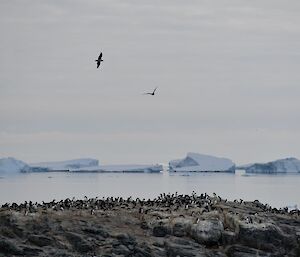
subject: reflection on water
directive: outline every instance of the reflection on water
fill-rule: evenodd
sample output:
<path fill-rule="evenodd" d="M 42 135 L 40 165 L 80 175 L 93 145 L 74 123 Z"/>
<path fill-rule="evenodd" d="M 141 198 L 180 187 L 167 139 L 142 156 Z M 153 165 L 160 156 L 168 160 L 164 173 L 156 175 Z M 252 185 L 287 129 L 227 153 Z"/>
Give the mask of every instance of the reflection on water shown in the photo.
<path fill-rule="evenodd" d="M 214 192 L 223 197 L 231 200 L 236 199 L 253 200 L 257 199 L 262 202 L 267 203 L 275 207 L 292 206 L 300 206 L 300 174 L 294 174 L 286 175 L 282 174 L 276 175 L 250 175 L 238 170 L 236 174 L 224 173 L 170 173 L 166 172 L 153 174 L 145 173 L 136 174 L 124 173 L 50 173 L 37 173 L 19 174 L 15 176 L 4 176 L 0 181 L 0 203 L 11 202 L 22 202 L 26 200 L 38 201 L 38 202 L 64 199 L 68 197 L 84 198 L 84 196 L 91 197 L 100 197 L 115 196 L 149 198 L 157 197 L 161 193 L 176 192 L 189 194 L 193 191 L 200 193 L 206 192 L 210 194 Z"/>

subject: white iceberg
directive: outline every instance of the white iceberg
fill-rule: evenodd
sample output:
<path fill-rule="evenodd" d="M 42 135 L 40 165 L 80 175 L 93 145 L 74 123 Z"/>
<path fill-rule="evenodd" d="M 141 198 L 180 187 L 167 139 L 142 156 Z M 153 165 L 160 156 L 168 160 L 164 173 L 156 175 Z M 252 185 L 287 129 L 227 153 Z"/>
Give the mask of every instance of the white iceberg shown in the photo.
<path fill-rule="evenodd" d="M 252 165 L 245 168 L 246 173 L 299 173 L 300 171 L 300 160 L 299 160 L 295 158 L 286 158 L 284 159 L 280 159 L 272 162 L 264 163 L 255 163 Z"/>
<path fill-rule="evenodd" d="M 30 171 L 30 166 L 24 162 L 11 157 L 7 157 L 9 158 L 0 158 L 0 173 L 13 174 L 21 172 L 26 172 Z"/>
<path fill-rule="evenodd" d="M 36 163 L 29 165 L 32 167 L 32 171 L 71 171 L 75 169 L 88 169 L 86 168 L 92 167 L 99 166 L 99 161 L 96 159 L 86 158 L 84 159 L 77 159 L 64 161 L 50 162 L 46 162 Z"/>
<path fill-rule="evenodd" d="M 159 172 L 163 170 L 163 166 L 158 164 L 152 165 L 99 165 L 99 161 L 95 159 L 91 159 L 76 159 L 67 161 L 53 162 L 46 162 L 31 164 L 31 171 L 35 172 L 48 171 L 59 171 L 80 172 L 150 172 Z"/>
<path fill-rule="evenodd" d="M 149 173 L 160 172 L 163 170 L 163 166 L 158 164 L 154 164 L 156 165 L 104 165 L 91 167 L 72 169 L 69 171 L 74 172 L 110 172 L 139 173 Z"/>
<path fill-rule="evenodd" d="M 175 172 L 235 172 L 235 164 L 229 159 L 225 158 L 221 158 L 213 156 L 195 153 L 188 153 L 186 157 L 182 159 L 173 160 L 169 162 L 169 170 Z"/>
<path fill-rule="evenodd" d="M 99 161 L 96 159 L 87 158 L 83 159 L 77 159 L 65 161 L 50 162 L 46 162 L 34 163 L 29 165 L 24 162 L 10 157 L 11 158 L 4 158 L 0 159 L 0 173 L 9 173 L 32 172 L 53 172 L 57 171 L 76 172 L 121 172 L 144 173 L 149 173 L 160 172 L 163 170 L 163 166 L 158 164 L 150 165 L 103 165 L 99 166 Z"/>

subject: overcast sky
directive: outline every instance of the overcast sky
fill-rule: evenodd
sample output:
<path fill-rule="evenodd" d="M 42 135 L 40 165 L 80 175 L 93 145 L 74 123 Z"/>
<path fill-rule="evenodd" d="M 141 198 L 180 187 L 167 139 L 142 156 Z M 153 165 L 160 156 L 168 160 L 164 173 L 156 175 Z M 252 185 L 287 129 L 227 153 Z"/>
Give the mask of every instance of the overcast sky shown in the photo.
<path fill-rule="evenodd" d="M 238 164 L 256 161 L 265 161 L 292 156 L 300 159 L 300 0 L 245 0 L 149 1 L 131 0 L 81 1 L 71 0 L 28 1 L 1 0 L 0 8 L 0 157 L 12 156 L 28 162 L 59 160 L 82 157 L 96 157 L 104 164 L 115 163 L 166 163 L 171 159 L 182 157 L 190 151 L 230 158 Z M 98 70 L 94 61 L 102 50 L 104 62 Z M 141 95 L 158 87 L 156 96 Z"/>

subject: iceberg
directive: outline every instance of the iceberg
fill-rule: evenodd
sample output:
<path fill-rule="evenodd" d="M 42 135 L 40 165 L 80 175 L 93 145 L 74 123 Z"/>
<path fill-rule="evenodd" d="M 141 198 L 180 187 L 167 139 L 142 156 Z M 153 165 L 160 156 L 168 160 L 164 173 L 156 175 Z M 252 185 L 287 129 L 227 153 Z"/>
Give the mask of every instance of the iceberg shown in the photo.
<path fill-rule="evenodd" d="M 299 173 L 300 171 L 300 160 L 299 160 L 295 158 L 287 158 L 283 159 L 278 160 L 265 163 L 255 163 L 245 168 L 246 173 Z"/>
<path fill-rule="evenodd" d="M 173 160 L 169 162 L 169 171 L 176 172 L 235 172 L 235 164 L 229 159 L 225 158 L 221 158 L 213 156 L 195 153 L 188 153 L 186 157 L 183 159 L 179 159 Z"/>
<path fill-rule="evenodd" d="M 111 172 L 150 173 L 160 172 L 163 170 L 163 166 L 159 164 L 149 165 L 99 165 L 99 161 L 96 159 L 87 158 L 83 159 L 77 159 L 64 161 L 50 162 L 42 162 L 38 163 L 28 164 L 22 161 L 10 157 L 0 159 L 0 173 L 9 173 L 32 172 L 53 172 L 57 171 L 70 172 Z"/>
<path fill-rule="evenodd" d="M 86 159 L 77 159 L 65 161 L 57 162 L 46 162 L 31 164 L 31 171 L 35 172 L 56 171 L 80 172 L 150 172 L 148 173 L 155 172 L 159 172 L 163 170 L 163 166 L 158 164 L 152 165 L 99 165 L 99 160 L 93 159 L 88 158 Z"/>
<path fill-rule="evenodd" d="M 32 170 L 37 172 L 42 171 L 71 171 L 75 169 L 85 169 L 91 167 L 99 166 L 99 161 L 96 159 L 87 158 L 83 159 L 77 159 L 64 161 L 52 162 L 44 162 L 31 164 Z"/>
<path fill-rule="evenodd" d="M 160 172 L 163 170 L 163 166 L 158 164 L 154 164 L 156 165 L 104 165 L 91 167 L 72 169 L 69 171 L 74 172 L 110 172 L 137 173 L 151 173 Z"/>
<path fill-rule="evenodd" d="M 0 173 L 13 174 L 21 172 L 26 172 L 30 171 L 30 166 L 24 162 L 11 157 L 7 157 L 9 158 L 0 158 Z"/>

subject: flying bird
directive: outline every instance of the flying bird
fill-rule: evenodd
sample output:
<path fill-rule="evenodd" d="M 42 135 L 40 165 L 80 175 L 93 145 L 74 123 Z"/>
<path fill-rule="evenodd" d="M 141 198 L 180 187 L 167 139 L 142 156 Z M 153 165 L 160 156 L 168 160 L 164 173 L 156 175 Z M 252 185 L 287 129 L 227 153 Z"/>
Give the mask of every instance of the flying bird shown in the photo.
<path fill-rule="evenodd" d="M 102 52 L 101 52 L 97 60 L 94 61 L 97 62 L 97 68 L 99 68 L 100 64 L 103 60 L 102 59 Z"/>
<path fill-rule="evenodd" d="M 155 95 L 155 91 L 156 91 L 158 87 L 156 87 L 152 93 L 144 93 L 144 95 L 153 95 L 154 96 Z"/>

